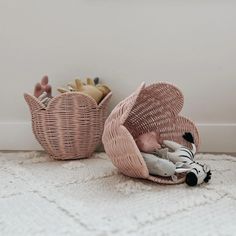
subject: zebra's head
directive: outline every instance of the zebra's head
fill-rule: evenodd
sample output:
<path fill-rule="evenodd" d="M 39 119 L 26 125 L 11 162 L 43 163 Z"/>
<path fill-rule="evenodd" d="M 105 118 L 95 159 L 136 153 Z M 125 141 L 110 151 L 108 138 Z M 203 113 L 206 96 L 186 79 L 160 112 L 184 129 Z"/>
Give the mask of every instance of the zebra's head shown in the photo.
<path fill-rule="evenodd" d="M 186 183 L 190 186 L 195 186 L 204 182 L 207 183 L 211 178 L 211 172 L 208 166 L 206 165 L 202 165 L 196 162 L 193 162 L 191 165 L 191 171 L 187 173 L 186 178 Z"/>

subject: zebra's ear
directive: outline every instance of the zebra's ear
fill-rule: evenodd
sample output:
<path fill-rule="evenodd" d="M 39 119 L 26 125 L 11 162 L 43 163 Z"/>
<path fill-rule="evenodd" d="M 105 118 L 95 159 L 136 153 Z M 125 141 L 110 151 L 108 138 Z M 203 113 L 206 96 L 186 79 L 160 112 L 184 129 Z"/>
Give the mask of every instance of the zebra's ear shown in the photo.
<path fill-rule="evenodd" d="M 203 167 L 204 172 L 206 172 L 206 173 L 210 171 L 210 167 L 208 165 L 204 164 Z"/>

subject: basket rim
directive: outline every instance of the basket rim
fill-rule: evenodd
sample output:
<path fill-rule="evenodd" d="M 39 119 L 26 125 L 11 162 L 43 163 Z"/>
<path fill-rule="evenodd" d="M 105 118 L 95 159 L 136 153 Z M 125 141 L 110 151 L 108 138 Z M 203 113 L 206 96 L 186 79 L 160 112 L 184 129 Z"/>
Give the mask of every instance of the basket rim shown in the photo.
<path fill-rule="evenodd" d="M 34 101 L 40 105 L 41 109 L 45 109 L 46 110 L 50 109 L 52 103 L 53 104 L 55 100 L 61 99 L 64 97 L 70 96 L 75 97 L 82 97 L 88 100 L 91 104 L 93 106 L 97 108 L 99 108 L 103 106 L 104 102 L 105 102 L 112 96 L 112 92 L 110 92 L 102 99 L 100 103 L 97 103 L 95 99 L 88 95 L 81 92 L 70 92 L 66 93 L 58 94 L 52 98 L 49 102 L 47 106 L 46 106 L 36 97 L 30 93 L 25 92 L 24 95 L 25 98 L 29 97 L 34 100 Z"/>
<path fill-rule="evenodd" d="M 143 81 L 140 85 L 130 96 L 134 95 L 134 101 L 129 106 L 125 115 L 124 114 L 121 120 L 121 124 L 124 124 L 126 121 L 128 117 L 130 112 L 133 108 L 139 97 L 145 89 L 150 89 L 148 88 L 156 87 L 162 85 L 170 86 L 174 88 L 179 94 L 182 98 L 182 104 L 180 109 L 178 113 L 179 115 L 182 110 L 183 110 L 184 104 L 184 97 L 183 93 L 175 84 L 168 82 L 163 81 L 157 82 L 152 83 L 148 85 Z M 126 98 L 119 102 L 122 103 Z"/>

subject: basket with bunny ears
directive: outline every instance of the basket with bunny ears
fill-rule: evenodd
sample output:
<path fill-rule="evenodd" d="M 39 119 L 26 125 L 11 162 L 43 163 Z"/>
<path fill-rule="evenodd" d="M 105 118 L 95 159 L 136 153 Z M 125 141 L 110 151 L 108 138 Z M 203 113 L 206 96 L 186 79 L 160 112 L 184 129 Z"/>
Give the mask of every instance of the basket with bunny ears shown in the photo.
<path fill-rule="evenodd" d="M 157 137 L 161 145 L 163 140 L 172 140 L 187 147 L 191 148 L 191 144 L 186 141 L 183 136 L 186 132 L 190 132 L 194 138 L 197 149 L 199 145 L 199 136 L 198 131 L 193 122 L 179 114 L 183 107 L 184 100 L 181 91 L 171 84 L 165 83 L 158 83 L 150 85 L 146 87 L 144 83 L 132 94 L 117 105 L 107 119 L 105 123 L 104 130 L 102 138 L 105 150 L 113 163 L 121 173 L 131 177 L 147 179 L 158 183 L 167 184 L 173 184 L 185 182 L 185 176 L 180 174 L 175 181 L 168 177 L 154 176 L 150 175 L 146 164 L 138 147 L 137 138 L 151 132 Z"/>
<path fill-rule="evenodd" d="M 32 118 L 32 126 L 33 132 L 36 138 L 41 145 L 52 158 L 61 160 L 87 158 L 91 156 L 100 142 L 103 131 L 105 121 L 107 117 L 108 105 L 112 94 L 109 89 L 105 86 L 97 85 L 89 80 L 89 84 L 83 84 L 78 80 L 76 81 L 79 88 L 74 85 L 75 87 L 71 89 L 71 85 L 68 85 L 69 89 L 63 89 L 63 93 L 52 98 L 51 93 L 51 87 L 48 83 L 48 79 L 46 75 L 35 87 L 34 96 L 26 93 L 24 95 L 25 99 L 29 106 Z M 102 90 L 107 89 L 106 92 Z M 101 89 L 97 88 L 101 86 Z"/>

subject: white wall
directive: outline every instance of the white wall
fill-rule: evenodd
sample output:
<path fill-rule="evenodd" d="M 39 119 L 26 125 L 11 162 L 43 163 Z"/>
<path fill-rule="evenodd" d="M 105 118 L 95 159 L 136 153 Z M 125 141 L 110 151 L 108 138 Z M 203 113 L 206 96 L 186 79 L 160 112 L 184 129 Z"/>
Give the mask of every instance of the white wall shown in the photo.
<path fill-rule="evenodd" d="M 183 113 L 198 123 L 202 134 L 202 151 L 236 151 L 235 138 L 236 132 L 236 1 L 226 1 L 152 0 L 49 0 L 0 0 L 0 80 L 1 84 L 0 103 L 0 149 L 34 149 L 38 147 L 32 136 L 29 123 L 30 115 L 22 95 L 24 91 L 31 91 L 34 84 L 43 74 L 48 74 L 54 88 L 68 82 L 78 75 L 82 78 L 88 76 L 100 76 L 112 89 L 114 93 L 112 102 L 113 106 L 137 87 L 142 80 L 148 83 L 159 81 L 168 81 L 174 83 L 183 90 L 186 100 Z"/>

